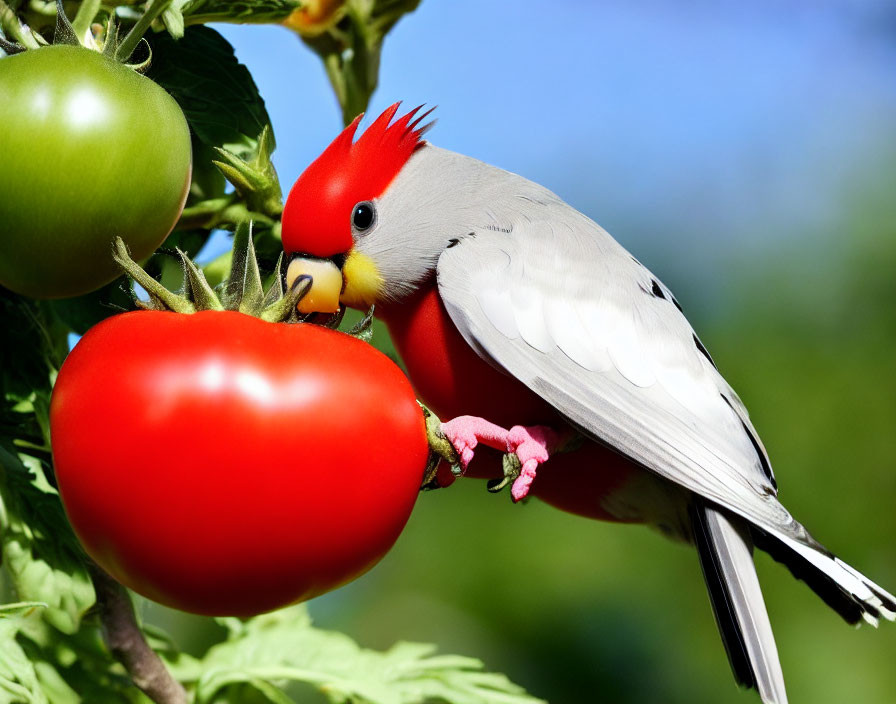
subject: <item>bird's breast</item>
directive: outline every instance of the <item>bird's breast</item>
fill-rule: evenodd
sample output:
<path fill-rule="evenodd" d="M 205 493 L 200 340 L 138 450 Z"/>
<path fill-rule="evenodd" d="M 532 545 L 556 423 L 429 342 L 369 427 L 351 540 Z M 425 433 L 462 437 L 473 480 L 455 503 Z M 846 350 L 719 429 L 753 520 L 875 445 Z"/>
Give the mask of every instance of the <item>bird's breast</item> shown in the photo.
<path fill-rule="evenodd" d="M 557 428 L 564 428 L 565 421 L 554 408 L 516 379 L 496 369 L 476 354 L 459 332 L 444 307 L 434 281 L 419 290 L 410 300 L 377 308 L 377 314 L 386 324 L 418 396 L 431 410 L 444 420 L 463 415 L 479 416 L 507 428 L 517 425 L 547 425 Z M 585 442 L 578 451 L 554 455 L 540 472 L 532 490 L 535 495 L 562 510 L 602 520 L 638 520 L 634 515 L 619 516 L 608 513 L 606 499 L 636 476 L 646 473 L 617 453 L 597 443 Z M 500 473 L 501 463 L 497 452 L 481 447 L 467 471 L 467 475 L 484 478 L 493 477 Z"/>

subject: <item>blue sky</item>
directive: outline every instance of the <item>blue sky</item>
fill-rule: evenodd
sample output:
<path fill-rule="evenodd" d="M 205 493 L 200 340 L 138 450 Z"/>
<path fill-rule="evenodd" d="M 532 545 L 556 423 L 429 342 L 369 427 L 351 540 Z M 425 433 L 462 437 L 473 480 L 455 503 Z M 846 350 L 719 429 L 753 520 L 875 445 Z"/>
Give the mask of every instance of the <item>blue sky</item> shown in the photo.
<path fill-rule="evenodd" d="M 383 55 L 380 86 L 369 111 L 376 114 L 392 102 L 437 104 L 438 124 L 428 137 L 435 143 L 507 168 L 549 187 L 600 223 L 651 267 L 663 262 L 674 270 L 679 257 L 701 268 L 718 268 L 737 254 L 832 227 L 851 184 L 879 170 L 896 121 L 896 56 L 892 16 L 880 2 L 634 2 L 423 0 L 419 9 L 402 20 L 387 39 Z M 254 75 L 267 102 L 279 143 L 275 160 L 285 189 L 340 130 L 340 115 L 318 59 L 289 32 L 277 27 L 230 26 L 221 28 Z"/>

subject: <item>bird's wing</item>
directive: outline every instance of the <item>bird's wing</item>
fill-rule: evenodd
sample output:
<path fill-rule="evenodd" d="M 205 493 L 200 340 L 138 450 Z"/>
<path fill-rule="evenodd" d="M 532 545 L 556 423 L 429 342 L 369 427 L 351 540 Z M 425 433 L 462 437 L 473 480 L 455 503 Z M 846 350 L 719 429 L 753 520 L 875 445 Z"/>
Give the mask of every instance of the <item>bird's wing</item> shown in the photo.
<path fill-rule="evenodd" d="M 667 288 L 594 222 L 572 210 L 559 223 L 520 218 L 509 231 L 481 230 L 461 239 L 442 253 L 437 266 L 438 286 L 450 316 L 468 343 L 490 362 L 525 383 L 586 434 L 613 447 L 650 470 L 762 526 L 803 539 L 805 532 L 776 499 L 776 488 L 768 458 L 739 398 L 723 379 Z"/>

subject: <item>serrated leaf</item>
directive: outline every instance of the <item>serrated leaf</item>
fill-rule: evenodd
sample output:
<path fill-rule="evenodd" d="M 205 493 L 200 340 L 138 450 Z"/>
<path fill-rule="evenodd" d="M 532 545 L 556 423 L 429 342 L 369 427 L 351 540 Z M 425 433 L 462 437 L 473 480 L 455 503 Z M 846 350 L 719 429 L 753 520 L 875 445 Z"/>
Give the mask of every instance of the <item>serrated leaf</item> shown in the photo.
<path fill-rule="evenodd" d="M 76 333 L 82 335 L 90 328 L 110 316 L 128 310 L 135 310 L 133 299 L 128 290 L 128 281 L 121 277 L 93 292 L 77 297 L 47 301 L 46 304 L 58 318 Z"/>
<path fill-rule="evenodd" d="M 67 521 L 57 492 L 47 481 L 38 465 L 31 468 L 26 467 L 21 459 L 4 447 L 0 447 L 0 544 L 3 560 L 17 594 L 22 601 L 44 602 L 48 607 L 42 612 L 43 618 L 61 632 L 71 634 L 77 630 L 83 615 L 95 601 L 93 587 L 84 565 L 84 555 Z"/>
<path fill-rule="evenodd" d="M 214 701 L 232 685 L 251 685 L 272 702 L 281 704 L 290 700 L 273 693 L 274 684 L 283 681 L 300 681 L 315 685 L 333 701 L 360 704 L 413 704 L 436 700 L 462 704 L 534 704 L 540 700 L 532 698 L 501 674 L 482 672 L 482 663 L 478 659 L 451 655 L 434 655 L 435 645 L 400 643 L 384 653 L 363 649 L 346 635 L 313 628 L 305 608 L 300 605 L 242 622 L 236 619 L 218 620 L 229 630 L 228 640 L 211 648 L 201 662 L 202 674 L 195 681 L 196 666 L 180 669 L 176 663 L 171 666 L 178 679 L 195 683 L 196 704 Z"/>
<path fill-rule="evenodd" d="M 212 22 L 253 23 L 277 23 L 283 20 L 301 5 L 300 0 L 188 0 L 183 6 L 183 14 L 189 24 Z"/>
<path fill-rule="evenodd" d="M 238 154 L 249 154 L 255 148 L 258 136 L 270 122 L 264 103 L 248 69 L 236 59 L 232 46 L 215 30 L 203 26 L 187 27 L 181 40 L 174 40 L 169 34 L 159 33 L 149 37 L 154 59 L 147 75 L 166 89 L 177 100 L 196 136 L 206 145 L 226 148 Z"/>
<path fill-rule="evenodd" d="M 17 641 L 16 636 L 27 616 L 22 614 L 0 619 L 0 704 L 48 704 L 48 700 L 42 690 L 35 667 Z"/>
<path fill-rule="evenodd" d="M 44 315 L 43 304 L 14 294 L 0 287 L 0 325 L 5 339 L 14 340 L 15 344 L 0 344 L 0 399 L 28 399 L 35 390 L 50 389 L 50 364 L 60 364 L 68 350 L 63 348 L 66 330 L 59 330 L 59 323 L 50 316 Z"/>

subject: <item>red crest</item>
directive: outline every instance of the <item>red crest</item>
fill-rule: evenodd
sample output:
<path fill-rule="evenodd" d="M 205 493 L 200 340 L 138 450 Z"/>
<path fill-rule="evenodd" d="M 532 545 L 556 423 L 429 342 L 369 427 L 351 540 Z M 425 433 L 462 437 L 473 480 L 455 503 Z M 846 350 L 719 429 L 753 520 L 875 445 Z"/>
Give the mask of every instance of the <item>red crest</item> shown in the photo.
<path fill-rule="evenodd" d="M 300 176 L 292 188 L 286 202 L 282 219 L 282 239 L 286 253 L 300 252 L 320 257 L 327 257 L 346 252 L 352 247 L 351 214 L 356 203 L 377 198 L 386 190 L 416 149 L 424 145 L 422 136 L 433 123 L 417 126 L 431 113 L 432 109 L 413 119 L 422 105 L 392 122 L 400 103 L 396 103 L 385 110 L 369 128 L 355 141 L 354 136 L 363 115 L 359 115 Z"/>

